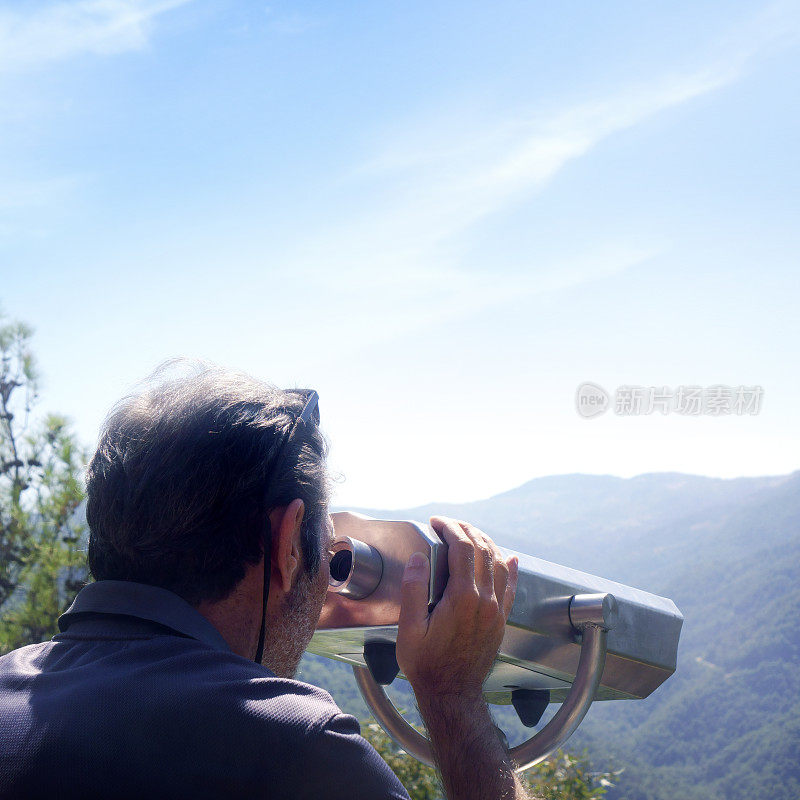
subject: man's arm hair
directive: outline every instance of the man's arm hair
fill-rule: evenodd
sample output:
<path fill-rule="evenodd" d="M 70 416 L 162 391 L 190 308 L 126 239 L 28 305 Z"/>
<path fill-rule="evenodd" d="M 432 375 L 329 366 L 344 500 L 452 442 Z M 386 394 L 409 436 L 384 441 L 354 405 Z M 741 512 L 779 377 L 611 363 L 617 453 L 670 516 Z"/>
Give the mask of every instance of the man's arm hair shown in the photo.
<path fill-rule="evenodd" d="M 528 796 L 515 772 L 513 764 L 497 733 L 485 702 L 480 698 L 468 701 L 456 696 L 423 698 L 420 704 L 420 711 L 426 722 L 436 762 L 447 800 L 484 800 L 489 797 L 501 800 L 527 800 Z"/>
<path fill-rule="evenodd" d="M 434 517 L 430 523 L 448 545 L 448 582 L 442 598 L 429 614 L 428 607 L 430 564 L 424 554 L 417 553 L 410 558 L 403 577 L 402 600 L 397 639 L 398 662 L 414 689 L 420 711 L 427 727 L 448 800 L 528 800 L 508 754 L 498 736 L 483 697 L 483 683 L 496 657 L 513 603 L 517 583 L 518 565 L 516 558 L 506 559 L 490 539 L 468 523 Z"/>

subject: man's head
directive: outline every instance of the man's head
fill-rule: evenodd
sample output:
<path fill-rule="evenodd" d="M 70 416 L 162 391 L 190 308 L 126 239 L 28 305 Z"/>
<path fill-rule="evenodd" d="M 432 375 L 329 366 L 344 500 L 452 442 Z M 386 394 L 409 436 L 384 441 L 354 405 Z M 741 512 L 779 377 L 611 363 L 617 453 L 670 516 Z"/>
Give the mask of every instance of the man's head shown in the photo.
<path fill-rule="evenodd" d="M 277 389 L 245 375 L 205 365 L 172 364 L 162 367 L 138 393 L 121 401 L 109 415 L 87 473 L 87 517 L 90 529 L 89 564 L 94 578 L 136 581 L 169 589 L 196 606 L 225 600 L 262 559 L 265 538 L 276 521 L 281 525 L 281 510 L 301 501 L 295 527 L 302 555 L 296 593 L 317 576 L 327 542 L 329 481 L 326 463 L 327 445 L 316 425 L 300 425 L 288 437 L 306 402 L 304 393 Z"/>

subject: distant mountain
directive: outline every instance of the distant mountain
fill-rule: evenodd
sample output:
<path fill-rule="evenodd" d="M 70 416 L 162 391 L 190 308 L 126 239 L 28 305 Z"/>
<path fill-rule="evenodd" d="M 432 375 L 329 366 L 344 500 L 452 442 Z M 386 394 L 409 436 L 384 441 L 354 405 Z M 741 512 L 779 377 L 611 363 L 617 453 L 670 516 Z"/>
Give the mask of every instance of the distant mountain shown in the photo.
<path fill-rule="evenodd" d="M 620 785 L 608 796 L 614 800 L 799 800 L 800 791 L 800 474 L 786 476 L 725 480 L 671 473 L 642 475 L 628 480 L 609 476 L 569 475 L 540 478 L 492 498 L 471 503 L 433 505 L 404 510 L 363 510 L 377 517 L 426 520 L 433 512 L 455 516 L 478 525 L 501 545 L 672 598 L 685 616 L 677 672 L 647 700 L 596 703 L 568 746 L 574 749 L 588 748 L 596 764 L 626 767 Z M 363 717 L 363 711 L 348 668 L 311 656 L 304 661 L 304 678 L 330 688 L 343 706 Z M 504 725 L 515 728 L 507 713 L 501 714 Z M 410 702 L 401 687 L 399 699 Z"/>

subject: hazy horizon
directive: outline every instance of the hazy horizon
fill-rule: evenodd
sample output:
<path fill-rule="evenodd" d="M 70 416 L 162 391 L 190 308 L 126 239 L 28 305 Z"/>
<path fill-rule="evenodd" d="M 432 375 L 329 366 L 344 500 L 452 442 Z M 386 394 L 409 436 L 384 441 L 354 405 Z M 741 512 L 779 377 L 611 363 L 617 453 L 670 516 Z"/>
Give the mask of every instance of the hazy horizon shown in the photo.
<path fill-rule="evenodd" d="M 348 479 L 337 487 L 337 504 L 402 508 L 439 498 L 486 497 L 537 476 L 578 472 L 630 475 L 665 470 L 724 476 L 791 472 L 800 444 L 798 345 L 800 334 L 798 103 L 787 102 L 800 78 L 800 3 L 708 0 L 686 5 L 557 5 L 459 2 L 386 4 L 236 3 L 231 0 L 0 0 L 0 303 L 6 315 L 32 323 L 43 380 L 42 408 L 70 416 L 82 441 L 91 447 L 107 409 L 164 360 L 181 355 L 212 360 L 279 385 L 317 388 L 333 467 Z M 594 419 L 578 414 L 576 392 L 591 383 L 587 402 L 606 396 L 610 407 Z M 674 397 L 674 411 L 663 408 L 663 394 Z M 756 406 L 736 399 L 746 389 Z"/>
<path fill-rule="evenodd" d="M 444 499 L 432 499 L 412 506 L 392 507 L 369 506 L 362 504 L 348 504 L 334 503 L 331 507 L 335 510 L 344 510 L 348 509 L 382 511 L 400 511 L 413 510 L 439 504 L 447 506 L 454 505 L 467 505 L 490 501 L 503 495 L 510 494 L 538 481 L 546 481 L 550 479 L 589 478 L 609 478 L 622 481 L 633 481 L 643 478 L 655 478 L 671 476 L 731 483 L 736 481 L 759 480 L 766 481 L 788 479 L 800 473 L 799 468 L 786 473 L 758 475 L 741 475 L 729 477 L 721 477 L 692 473 L 671 471 L 651 472 L 628 476 L 622 476 L 605 473 L 589 473 L 575 472 L 536 476 L 514 486 L 490 495 L 455 501 Z"/>

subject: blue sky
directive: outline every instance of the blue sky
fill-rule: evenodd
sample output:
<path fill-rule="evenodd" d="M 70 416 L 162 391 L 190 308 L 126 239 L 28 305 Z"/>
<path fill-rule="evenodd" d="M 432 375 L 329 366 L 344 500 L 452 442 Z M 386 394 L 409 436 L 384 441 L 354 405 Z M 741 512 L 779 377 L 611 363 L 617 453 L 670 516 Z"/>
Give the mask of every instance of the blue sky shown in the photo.
<path fill-rule="evenodd" d="M 634 3 L 263 3 L 226 0 L 83 0 L 76 2 L 0 2 L 0 301 L 7 315 L 32 322 L 43 379 L 43 407 L 68 414 L 89 446 L 109 406 L 164 359 L 180 355 L 211 359 L 279 384 L 317 387 L 342 504 L 399 507 L 430 501 L 478 499 L 547 473 L 584 472 L 629 475 L 668 469 L 721 476 L 785 473 L 798 468 L 800 178 L 800 3 Z M 573 394 L 583 380 L 612 390 L 619 385 L 762 385 L 765 404 L 757 417 L 577 416 Z"/>

